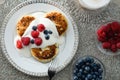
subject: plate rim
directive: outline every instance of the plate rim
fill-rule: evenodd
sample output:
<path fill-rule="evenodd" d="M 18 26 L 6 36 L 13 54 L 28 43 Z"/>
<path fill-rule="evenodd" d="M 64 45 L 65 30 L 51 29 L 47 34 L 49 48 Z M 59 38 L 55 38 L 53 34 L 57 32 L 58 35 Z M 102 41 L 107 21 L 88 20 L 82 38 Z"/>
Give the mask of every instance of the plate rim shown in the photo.
<path fill-rule="evenodd" d="M 65 8 L 64 8 L 59 4 L 53 1 L 47 0 L 36 0 L 32 1 L 26 1 L 22 3 L 21 3 L 17 6 L 11 10 L 5 18 L 1 28 L 1 43 L 2 51 L 4 52 L 2 52 L 10 63 L 11 65 L 12 63 L 12 67 L 13 66 L 18 70 L 26 74 L 33 76 L 47 76 L 48 75 L 47 72 L 42 73 L 38 72 L 40 73 L 32 72 L 28 71 L 23 69 L 24 68 L 19 67 L 19 65 L 18 65 L 13 61 L 9 55 L 5 46 L 5 42 L 4 37 L 6 26 L 10 18 L 12 17 L 13 13 L 14 13 L 23 7 L 31 4 L 41 3 L 48 4 L 54 6 L 58 8 L 64 12 L 70 20 L 72 22 L 74 34 L 75 34 L 74 37 L 75 39 L 73 49 L 71 53 L 72 53 L 70 57 L 68 57 L 70 58 L 66 60 L 64 64 L 63 62 L 63 66 L 62 64 L 58 69 L 57 67 L 57 72 L 58 72 L 62 70 L 70 63 L 74 56 L 77 50 L 79 42 L 78 29 L 75 22 L 74 21 L 68 12 L 70 12 Z"/>

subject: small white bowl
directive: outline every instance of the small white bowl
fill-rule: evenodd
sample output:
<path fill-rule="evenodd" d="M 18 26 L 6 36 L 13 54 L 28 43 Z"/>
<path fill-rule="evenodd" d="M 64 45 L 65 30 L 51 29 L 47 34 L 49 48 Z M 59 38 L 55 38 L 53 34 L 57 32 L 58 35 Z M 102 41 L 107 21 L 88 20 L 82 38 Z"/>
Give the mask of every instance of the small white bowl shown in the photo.
<path fill-rule="evenodd" d="M 109 4 L 111 0 L 103 0 L 102 2 L 98 2 L 98 3 L 94 1 L 101 1 L 101 0 L 86 0 L 88 1 L 84 0 L 79 0 L 80 3 L 82 7 L 90 10 L 97 10 L 101 8 L 105 7 Z M 93 3 L 92 1 L 93 1 L 95 2 Z"/>
<path fill-rule="evenodd" d="M 87 56 L 80 57 L 75 61 L 73 62 L 72 67 L 72 76 L 71 74 L 72 78 L 71 80 L 75 80 L 73 79 L 74 77 L 74 70 L 77 68 L 74 66 L 77 66 L 75 65 L 79 63 L 79 61 L 83 60 L 88 57 L 94 59 L 94 62 L 100 64 L 102 69 L 103 69 L 102 78 L 101 80 L 105 80 L 106 72 L 106 70 L 104 64 L 101 62 L 103 61 L 101 61 L 97 58 L 93 56 L 89 55 L 85 55 Z M 81 78 L 80 80 L 82 80 Z"/>
<path fill-rule="evenodd" d="M 111 21 L 107 21 L 105 22 L 100 24 L 95 30 L 95 34 L 96 34 L 95 38 L 95 42 L 97 47 L 99 51 L 102 51 L 100 52 L 106 55 L 115 56 L 120 55 L 120 49 L 119 49 L 115 52 L 113 52 L 109 49 L 103 49 L 102 45 L 102 41 L 101 43 L 97 38 L 97 31 L 102 25 L 106 25 L 107 24 L 115 21 L 120 22 L 119 20 L 109 20 Z"/>

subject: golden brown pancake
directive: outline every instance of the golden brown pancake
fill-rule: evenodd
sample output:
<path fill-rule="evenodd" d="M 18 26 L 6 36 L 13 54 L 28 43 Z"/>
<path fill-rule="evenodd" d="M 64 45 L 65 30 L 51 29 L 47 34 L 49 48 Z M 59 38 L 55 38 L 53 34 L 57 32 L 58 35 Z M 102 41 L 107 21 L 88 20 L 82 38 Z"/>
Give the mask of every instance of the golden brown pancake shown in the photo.
<path fill-rule="evenodd" d="M 35 18 L 31 16 L 24 16 L 18 21 L 17 26 L 17 34 L 20 36 L 22 36 L 29 25 Z"/>
<path fill-rule="evenodd" d="M 31 50 L 32 56 L 36 59 L 41 62 L 48 62 L 55 58 L 58 53 L 58 45 L 56 44 L 49 46 L 43 49 L 39 48 L 32 48 Z"/>
<path fill-rule="evenodd" d="M 56 11 L 53 11 L 46 13 L 45 17 L 48 18 L 55 23 L 57 29 L 60 36 L 64 34 L 66 31 L 68 26 L 67 21 L 65 17 L 62 13 Z"/>

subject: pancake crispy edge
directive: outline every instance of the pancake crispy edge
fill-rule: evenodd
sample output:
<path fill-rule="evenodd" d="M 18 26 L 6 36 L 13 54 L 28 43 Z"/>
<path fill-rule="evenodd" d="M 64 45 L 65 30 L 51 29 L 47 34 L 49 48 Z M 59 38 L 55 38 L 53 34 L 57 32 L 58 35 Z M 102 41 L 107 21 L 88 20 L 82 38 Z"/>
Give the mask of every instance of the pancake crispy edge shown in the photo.
<path fill-rule="evenodd" d="M 39 61 L 45 63 L 49 62 L 54 59 L 57 55 L 59 50 L 58 49 L 58 45 L 56 44 L 49 46 L 43 49 L 39 48 L 32 48 L 31 51 L 33 57 Z M 53 48 L 50 48 L 51 47 Z M 49 53 L 49 54 L 48 55 L 48 53 Z"/>
<path fill-rule="evenodd" d="M 28 16 L 30 15 L 26 16 L 23 16 L 18 22 L 16 26 L 17 26 L 16 30 L 17 28 L 17 34 L 20 36 L 22 36 L 29 25 L 35 18 L 32 16 Z"/>
<path fill-rule="evenodd" d="M 65 34 L 66 31 L 68 27 L 68 23 L 67 20 L 63 14 L 57 11 L 53 11 L 49 12 L 45 14 L 45 18 L 47 18 L 54 22 L 58 31 L 58 32 L 60 36 Z"/>

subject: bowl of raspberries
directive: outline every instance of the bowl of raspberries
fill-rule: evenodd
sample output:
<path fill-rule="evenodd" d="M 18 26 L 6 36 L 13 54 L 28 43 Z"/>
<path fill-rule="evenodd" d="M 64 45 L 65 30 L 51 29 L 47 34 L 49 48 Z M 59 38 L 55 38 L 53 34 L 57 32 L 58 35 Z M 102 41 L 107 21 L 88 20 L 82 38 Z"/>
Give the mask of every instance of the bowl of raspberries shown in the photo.
<path fill-rule="evenodd" d="M 119 55 L 120 53 L 120 22 L 116 21 L 110 21 L 112 22 L 108 22 L 102 25 L 98 28 L 97 28 L 96 32 L 97 36 L 97 45 L 99 50 L 103 53 L 109 55 Z"/>
<path fill-rule="evenodd" d="M 72 75 L 72 77 L 73 75 L 72 80 L 104 80 L 105 76 L 105 68 L 102 62 L 98 59 L 92 56 L 85 56 L 83 57 L 82 57 L 78 59 L 76 59 L 78 60 L 74 62 L 73 70 Z"/>

